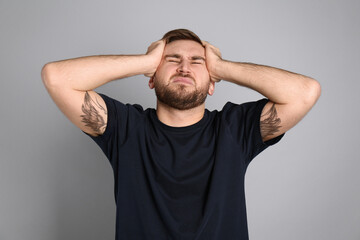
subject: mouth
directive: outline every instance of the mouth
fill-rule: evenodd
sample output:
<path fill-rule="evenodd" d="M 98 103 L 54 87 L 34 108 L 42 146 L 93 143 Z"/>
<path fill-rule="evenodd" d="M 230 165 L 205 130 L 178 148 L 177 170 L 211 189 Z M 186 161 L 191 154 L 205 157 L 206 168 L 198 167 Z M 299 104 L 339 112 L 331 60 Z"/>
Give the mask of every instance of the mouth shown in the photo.
<path fill-rule="evenodd" d="M 191 78 L 183 77 L 177 77 L 172 81 L 175 83 L 185 84 L 192 85 L 194 84 L 194 82 Z"/>

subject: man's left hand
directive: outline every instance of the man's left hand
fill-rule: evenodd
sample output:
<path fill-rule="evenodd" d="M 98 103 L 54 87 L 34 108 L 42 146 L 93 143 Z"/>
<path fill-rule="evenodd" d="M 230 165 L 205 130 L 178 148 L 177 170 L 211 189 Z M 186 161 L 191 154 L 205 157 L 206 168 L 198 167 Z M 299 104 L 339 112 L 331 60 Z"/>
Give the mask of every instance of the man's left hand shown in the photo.
<path fill-rule="evenodd" d="M 221 77 L 216 74 L 217 71 L 216 71 L 219 66 L 219 64 L 223 61 L 222 59 L 220 50 L 206 41 L 202 41 L 202 43 L 205 48 L 206 62 L 207 68 L 209 72 L 211 82 L 212 81 L 217 82 L 221 81 Z"/>

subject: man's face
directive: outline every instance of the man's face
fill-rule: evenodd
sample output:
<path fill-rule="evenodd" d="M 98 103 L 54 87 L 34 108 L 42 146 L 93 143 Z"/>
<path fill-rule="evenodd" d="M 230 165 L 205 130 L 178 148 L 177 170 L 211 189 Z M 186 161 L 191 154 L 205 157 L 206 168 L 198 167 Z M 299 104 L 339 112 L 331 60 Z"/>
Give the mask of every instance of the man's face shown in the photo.
<path fill-rule="evenodd" d="M 158 67 L 156 74 L 150 81 L 150 87 L 155 89 L 156 94 L 159 101 L 173 108 L 181 110 L 185 110 L 193 108 L 203 104 L 208 94 L 212 96 L 214 88 L 214 83 L 210 81 L 209 73 L 206 66 L 205 57 L 205 50 L 203 46 L 195 41 L 187 40 L 177 40 L 166 45 L 164 51 L 162 60 Z"/>

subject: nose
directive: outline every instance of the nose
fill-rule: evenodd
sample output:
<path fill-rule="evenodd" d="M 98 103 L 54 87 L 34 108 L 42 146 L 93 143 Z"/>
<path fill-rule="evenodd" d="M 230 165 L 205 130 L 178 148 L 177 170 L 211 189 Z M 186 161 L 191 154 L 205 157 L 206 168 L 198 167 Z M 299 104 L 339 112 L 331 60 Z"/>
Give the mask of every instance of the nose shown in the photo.
<path fill-rule="evenodd" d="M 179 65 L 177 71 L 180 73 L 189 73 L 190 71 L 190 67 L 188 62 L 183 60 Z"/>

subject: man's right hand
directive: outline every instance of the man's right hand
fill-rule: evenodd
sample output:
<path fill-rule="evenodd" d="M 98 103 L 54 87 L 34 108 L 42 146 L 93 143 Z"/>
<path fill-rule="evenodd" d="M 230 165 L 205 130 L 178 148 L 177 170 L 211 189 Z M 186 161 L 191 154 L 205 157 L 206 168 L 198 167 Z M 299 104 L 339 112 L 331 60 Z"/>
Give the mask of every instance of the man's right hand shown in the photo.
<path fill-rule="evenodd" d="M 143 74 L 147 77 L 152 77 L 155 73 L 158 67 L 161 62 L 165 46 L 165 40 L 159 40 L 155 42 L 154 42 L 149 46 L 147 51 L 146 54 L 149 58 L 148 58 L 152 65 L 152 66 L 151 70 L 147 73 Z"/>

